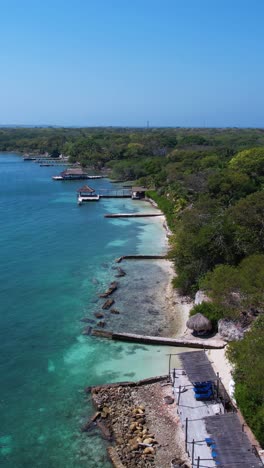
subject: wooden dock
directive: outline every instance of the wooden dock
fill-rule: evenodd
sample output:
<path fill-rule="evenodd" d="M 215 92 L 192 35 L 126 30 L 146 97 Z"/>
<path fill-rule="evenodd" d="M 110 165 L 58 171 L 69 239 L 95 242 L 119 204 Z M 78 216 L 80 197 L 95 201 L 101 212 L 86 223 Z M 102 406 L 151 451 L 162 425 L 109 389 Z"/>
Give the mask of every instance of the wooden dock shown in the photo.
<path fill-rule="evenodd" d="M 107 218 L 133 218 L 154 217 L 163 216 L 163 213 L 123 213 L 114 213 L 112 214 L 105 214 L 104 217 Z"/>
<path fill-rule="evenodd" d="M 129 333 L 117 333 L 108 331 L 93 329 L 91 335 L 118 341 L 122 341 L 140 343 L 148 344 L 181 347 L 195 348 L 202 349 L 221 349 L 225 347 L 226 343 L 222 344 L 216 341 L 212 340 L 197 339 L 173 338 L 160 337 L 154 336 L 140 335 Z"/>
<path fill-rule="evenodd" d="M 45 165 L 62 166 L 66 166 L 73 165 L 67 160 L 62 160 L 58 158 L 53 159 L 45 158 L 36 158 L 34 162 L 38 164 Z"/>
<path fill-rule="evenodd" d="M 98 195 L 99 193 L 100 198 L 131 198 L 132 196 L 132 190 L 130 189 L 124 189 L 112 190 L 104 189 L 101 189 L 97 190 Z"/>

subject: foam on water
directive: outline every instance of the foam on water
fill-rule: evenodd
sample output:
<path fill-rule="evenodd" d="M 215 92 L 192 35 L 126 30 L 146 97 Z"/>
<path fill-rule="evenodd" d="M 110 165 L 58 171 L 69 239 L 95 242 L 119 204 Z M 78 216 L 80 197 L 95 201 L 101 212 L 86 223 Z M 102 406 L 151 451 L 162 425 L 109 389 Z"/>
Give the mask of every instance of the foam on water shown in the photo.
<path fill-rule="evenodd" d="M 128 243 L 128 240 L 124 239 L 116 239 L 116 240 L 109 242 L 106 247 L 108 248 L 115 247 L 122 247 Z"/>

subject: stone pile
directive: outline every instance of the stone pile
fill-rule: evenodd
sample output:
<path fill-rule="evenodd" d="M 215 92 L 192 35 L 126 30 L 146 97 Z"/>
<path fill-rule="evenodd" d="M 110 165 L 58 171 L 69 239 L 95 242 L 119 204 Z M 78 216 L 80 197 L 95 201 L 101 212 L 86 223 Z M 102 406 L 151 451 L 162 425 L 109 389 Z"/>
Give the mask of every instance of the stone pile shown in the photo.
<path fill-rule="evenodd" d="M 116 444 L 115 448 L 121 462 L 126 467 L 132 468 L 141 467 L 148 468 L 155 467 L 155 455 L 158 448 L 158 444 L 154 434 L 149 431 L 147 417 L 144 405 L 139 403 L 136 397 L 136 393 L 133 388 L 117 386 L 116 387 L 108 388 L 93 389 L 93 400 L 101 414 L 101 417 L 105 425 L 113 436 Z"/>

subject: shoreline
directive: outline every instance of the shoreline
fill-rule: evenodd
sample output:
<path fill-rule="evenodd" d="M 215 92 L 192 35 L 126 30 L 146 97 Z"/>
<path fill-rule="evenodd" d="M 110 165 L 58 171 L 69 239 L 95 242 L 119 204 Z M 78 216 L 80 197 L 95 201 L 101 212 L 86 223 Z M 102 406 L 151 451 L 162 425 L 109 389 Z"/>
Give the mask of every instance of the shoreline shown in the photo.
<path fill-rule="evenodd" d="M 167 320 L 170 329 L 169 336 L 175 338 L 179 338 L 183 336 L 186 330 L 186 323 L 189 317 L 189 313 L 193 305 L 193 301 L 188 297 L 183 296 L 179 294 L 177 290 L 173 288 L 172 281 L 176 274 L 174 268 L 172 260 L 158 260 L 157 263 L 161 269 L 165 272 L 168 277 L 168 281 L 165 292 L 165 296 L 167 304 L 166 310 Z"/>
<path fill-rule="evenodd" d="M 167 313 L 168 321 L 171 325 L 171 331 L 169 334 L 170 337 L 179 338 L 183 336 L 186 330 L 186 323 L 189 317 L 190 311 L 194 304 L 194 302 L 189 297 L 180 295 L 178 291 L 174 288 L 172 284 L 172 280 L 176 277 L 176 274 L 172 260 L 167 259 L 166 262 L 162 261 L 158 262 L 159 266 L 165 271 L 168 276 L 168 283 L 166 289 L 166 298 L 168 302 Z M 166 216 L 158 206 L 158 205 L 152 198 L 147 198 L 146 201 L 148 202 L 155 208 L 161 212 L 163 216 L 157 220 L 161 222 L 166 234 L 167 240 L 173 234 L 168 225 L 167 221 Z M 167 250 L 166 255 L 168 254 L 169 248 L 169 244 L 167 244 Z"/>
<path fill-rule="evenodd" d="M 189 468 L 188 459 L 184 449 L 184 436 L 179 416 L 177 414 L 177 405 L 173 398 L 172 404 L 166 404 L 166 398 L 172 398 L 171 387 L 168 387 L 167 378 L 161 377 L 159 381 L 156 376 L 156 382 L 150 382 L 147 378 L 145 383 L 133 382 L 111 384 L 104 386 L 92 388 L 92 400 L 96 408 L 95 418 L 102 437 L 112 443 L 108 449 L 108 455 L 114 468 L 139 467 L 159 468 L 171 466 L 172 459 L 177 459 L 184 467 Z M 187 338 L 191 342 L 197 339 L 186 329 L 186 323 L 194 303 L 189 297 L 183 296 L 173 287 L 172 281 L 176 274 L 172 260 L 165 258 L 153 260 L 160 270 L 161 278 L 166 279 L 161 286 L 157 286 L 152 292 L 153 296 L 162 294 L 165 305 L 163 312 L 165 323 L 164 331 L 158 335 L 168 338 Z M 225 349 L 208 351 L 209 358 L 213 360 L 227 390 L 229 390 L 228 380 L 231 375 L 231 371 L 224 359 Z M 166 216 L 164 214 L 154 220 L 163 227 L 161 241 L 166 237 L 166 246 L 165 257 L 168 253 L 169 248 L 168 237 L 172 234 L 167 225 Z M 210 339 L 204 339 L 204 347 L 210 344 Z M 148 335 L 146 327 L 142 335 Z M 158 206 L 151 203 L 154 208 L 158 209 Z M 220 338 L 218 343 L 225 343 Z M 128 283 L 132 280 L 128 275 Z M 142 303 L 146 298 L 142 296 Z M 92 419 L 92 426 L 96 421 Z M 188 348 L 194 351 L 198 349 Z"/>

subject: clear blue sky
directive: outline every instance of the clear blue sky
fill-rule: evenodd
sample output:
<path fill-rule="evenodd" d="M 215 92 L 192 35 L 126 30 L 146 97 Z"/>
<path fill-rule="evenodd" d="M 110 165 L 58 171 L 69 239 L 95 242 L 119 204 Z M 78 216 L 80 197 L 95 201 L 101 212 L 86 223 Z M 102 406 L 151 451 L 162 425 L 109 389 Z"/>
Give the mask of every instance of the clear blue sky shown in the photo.
<path fill-rule="evenodd" d="M 0 124 L 114 125 L 145 126 L 148 119 L 153 126 L 264 126 L 264 2 L 260 0 L 29 0 L 0 0 Z"/>

